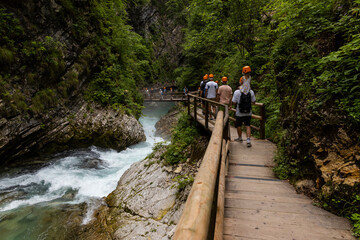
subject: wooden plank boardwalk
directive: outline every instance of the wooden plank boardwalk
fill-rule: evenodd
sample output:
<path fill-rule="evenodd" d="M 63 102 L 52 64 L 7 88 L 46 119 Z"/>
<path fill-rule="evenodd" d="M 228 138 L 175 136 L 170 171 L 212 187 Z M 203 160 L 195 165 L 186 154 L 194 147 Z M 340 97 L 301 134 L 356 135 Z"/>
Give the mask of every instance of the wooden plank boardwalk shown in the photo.
<path fill-rule="evenodd" d="M 229 156 L 229 164 L 225 187 L 224 240 L 311 240 L 346 239 L 348 240 L 357 239 L 351 235 L 351 225 L 347 219 L 339 217 L 313 205 L 312 200 L 305 195 L 297 193 L 292 185 L 285 181 L 280 180 L 275 177 L 272 168 L 274 165 L 273 159 L 276 146 L 269 141 L 252 138 L 252 147 L 247 149 L 245 140 L 243 143 L 232 141 L 230 143 Z M 230 126 L 231 140 L 235 139 L 237 136 L 236 128 Z M 204 126 L 204 120 L 198 110 L 198 122 Z M 209 130 L 213 129 L 213 121 L 209 121 Z M 246 139 L 244 132 L 243 139 Z"/>
<path fill-rule="evenodd" d="M 339 217 L 313 205 L 311 199 L 302 194 L 297 194 L 293 186 L 287 182 L 276 179 L 272 171 L 274 152 L 276 148 L 272 143 L 266 140 L 260 140 L 252 138 L 252 148 L 246 148 L 246 142 L 241 143 L 233 141 L 230 144 L 229 163 L 228 174 L 226 178 L 225 197 L 224 238 L 226 240 L 254 239 L 255 240 L 278 240 L 282 239 L 291 240 L 355 239 L 350 232 L 351 227 L 347 219 Z M 237 137 L 236 129 L 231 126 L 231 140 Z M 243 139 L 246 139 L 244 134 Z"/>

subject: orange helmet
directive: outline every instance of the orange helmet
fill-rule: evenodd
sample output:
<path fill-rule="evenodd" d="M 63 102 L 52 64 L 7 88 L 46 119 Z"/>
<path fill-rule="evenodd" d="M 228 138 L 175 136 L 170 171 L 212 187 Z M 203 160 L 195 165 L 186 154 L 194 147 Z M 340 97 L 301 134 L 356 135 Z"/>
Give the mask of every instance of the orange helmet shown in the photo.
<path fill-rule="evenodd" d="M 222 81 L 225 82 L 229 81 L 228 80 L 227 77 L 223 76 L 225 77 L 222 77 Z"/>
<path fill-rule="evenodd" d="M 206 80 L 208 79 L 208 74 L 207 74 L 203 76 L 203 79 Z"/>
<path fill-rule="evenodd" d="M 251 72 L 251 70 L 250 66 L 244 66 L 242 70 L 242 73 L 246 73 L 244 74 Z"/>
<path fill-rule="evenodd" d="M 215 76 L 213 74 L 209 74 L 209 78 L 213 78 Z"/>

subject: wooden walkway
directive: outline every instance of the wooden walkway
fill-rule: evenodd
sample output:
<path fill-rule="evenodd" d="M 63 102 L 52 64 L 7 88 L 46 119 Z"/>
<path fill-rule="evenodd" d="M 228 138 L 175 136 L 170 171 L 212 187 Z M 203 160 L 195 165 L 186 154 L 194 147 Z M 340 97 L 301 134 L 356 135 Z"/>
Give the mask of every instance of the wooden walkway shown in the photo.
<path fill-rule="evenodd" d="M 312 200 L 302 194 L 297 194 L 292 185 L 287 182 L 276 179 L 272 170 L 275 147 L 270 141 L 263 140 L 252 139 L 252 148 L 246 148 L 246 142 L 241 143 L 233 141 L 230 144 L 229 163 L 228 174 L 226 178 L 225 199 L 224 238 L 226 240 L 232 239 L 237 240 L 243 239 L 262 240 L 296 240 L 357 239 L 352 236 L 351 231 L 351 227 L 348 220 L 334 215 L 312 204 Z M 231 140 L 237 137 L 236 129 L 231 126 Z M 243 139 L 246 139 L 244 134 Z"/>
<path fill-rule="evenodd" d="M 225 186 L 224 240 L 314 240 L 345 239 L 350 240 L 357 239 L 351 235 L 351 226 L 348 220 L 337 216 L 314 205 L 311 199 L 304 195 L 296 192 L 293 186 L 286 181 L 279 180 L 274 175 L 272 168 L 274 165 L 273 159 L 276 146 L 272 143 L 266 140 L 261 140 L 252 138 L 252 148 L 246 147 L 246 140 L 242 143 L 233 141 L 230 142 L 229 155 L 229 163 Z M 232 140 L 237 138 L 237 133 L 235 128 L 231 125 L 230 130 Z M 198 111 L 198 122 L 204 126 L 204 120 L 200 115 L 200 111 Z M 209 128 L 212 132 L 214 121 L 209 121 Z M 246 139 L 244 132 L 243 139 Z"/>

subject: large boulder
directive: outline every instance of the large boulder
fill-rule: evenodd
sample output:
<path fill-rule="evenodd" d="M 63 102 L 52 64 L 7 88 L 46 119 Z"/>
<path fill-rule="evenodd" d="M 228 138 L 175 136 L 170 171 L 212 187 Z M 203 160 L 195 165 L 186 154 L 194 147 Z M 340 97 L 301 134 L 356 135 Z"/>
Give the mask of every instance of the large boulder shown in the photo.
<path fill-rule="evenodd" d="M 26 156 L 33 156 L 34 154 L 51 153 L 66 150 L 73 148 L 86 147 L 93 145 L 121 150 L 129 146 L 146 139 L 142 126 L 133 116 L 129 116 L 117 110 L 101 107 L 91 103 L 81 102 L 80 105 L 72 110 L 63 110 L 59 112 L 50 112 L 40 118 L 27 120 L 22 116 L 18 116 L 12 119 L 0 119 L 0 155 L 2 159 L 1 165 Z"/>

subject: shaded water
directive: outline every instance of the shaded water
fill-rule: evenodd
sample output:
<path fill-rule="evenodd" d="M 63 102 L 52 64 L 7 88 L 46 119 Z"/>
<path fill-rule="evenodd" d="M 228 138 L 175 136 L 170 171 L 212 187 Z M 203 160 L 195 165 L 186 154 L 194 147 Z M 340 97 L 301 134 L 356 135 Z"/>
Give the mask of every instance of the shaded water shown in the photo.
<path fill-rule="evenodd" d="M 91 218 L 93 212 L 101 203 L 101 198 L 107 195 L 116 188 L 117 183 L 121 176 L 131 164 L 143 159 L 150 153 L 155 143 L 164 140 L 159 137 L 155 137 L 155 123 L 174 105 L 171 103 L 149 103 L 143 111 L 144 116 L 139 119 L 144 128 L 147 139 L 146 141 L 132 146 L 120 152 L 110 149 L 103 149 L 93 146 L 89 148 L 69 151 L 55 155 L 48 165 L 40 169 L 34 170 L 23 169 L 12 174 L 4 173 L 0 177 L 0 239 L 12 240 L 17 239 L 64 239 L 73 230 L 71 226 L 87 223 Z"/>

